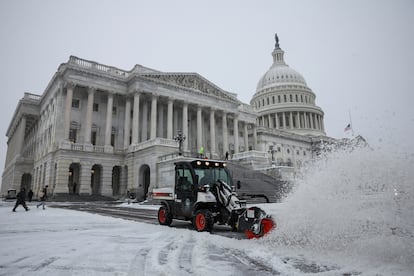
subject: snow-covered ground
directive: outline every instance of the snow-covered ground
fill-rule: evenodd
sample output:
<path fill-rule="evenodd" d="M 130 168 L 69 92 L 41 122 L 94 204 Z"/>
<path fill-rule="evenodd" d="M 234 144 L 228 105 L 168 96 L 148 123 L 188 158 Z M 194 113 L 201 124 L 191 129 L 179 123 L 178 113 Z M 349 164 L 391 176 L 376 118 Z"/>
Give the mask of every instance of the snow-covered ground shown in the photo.
<path fill-rule="evenodd" d="M 413 155 L 390 155 L 381 150 L 362 149 L 349 152 L 336 153 L 312 166 L 298 182 L 293 192 L 283 203 L 262 205 L 264 209 L 276 219 L 278 228 L 260 240 L 237 240 L 207 233 L 198 233 L 192 230 L 141 223 L 75 211 L 53 208 L 37 209 L 32 202 L 28 213 L 20 206 L 16 213 L 12 213 L 13 202 L 0 202 L 0 275 L 385 275 L 414 275 L 414 160 Z M 134 203 L 133 208 L 145 208 Z"/>

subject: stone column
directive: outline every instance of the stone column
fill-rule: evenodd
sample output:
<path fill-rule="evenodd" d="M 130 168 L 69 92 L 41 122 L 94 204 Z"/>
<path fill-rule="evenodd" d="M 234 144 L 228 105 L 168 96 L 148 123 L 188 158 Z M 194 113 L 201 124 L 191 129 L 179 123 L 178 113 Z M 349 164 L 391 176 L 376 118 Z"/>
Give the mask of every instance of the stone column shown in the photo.
<path fill-rule="evenodd" d="M 268 114 L 269 126 L 269 128 L 274 128 L 274 126 L 272 118 L 272 114 Z"/>
<path fill-rule="evenodd" d="M 315 116 L 316 122 L 316 126 L 318 130 L 322 129 L 320 127 L 320 118 L 319 114 L 316 114 L 316 118 Z"/>
<path fill-rule="evenodd" d="M 253 124 L 253 150 L 257 150 L 257 128 L 255 124 Z"/>
<path fill-rule="evenodd" d="M 283 125 L 283 129 L 286 129 L 286 119 L 285 112 L 282 112 L 282 117 L 283 115 L 282 119 Z"/>
<path fill-rule="evenodd" d="M 314 129 L 314 126 L 313 113 L 310 113 L 310 128 L 313 129 Z"/>
<path fill-rule="evenodd" d="M 291 111 L 289 114 L 289 119 L 290 129 L 293 129 L 293 114 Z"/>
<path fill-rule="evenodd" d="M 105 146 L 111 146 L 111 142 L 112 126 L 112 118 L 113 100 L 113 94 L 111 93 L 108 94 L 107 109 L 106 119 L 105 138 Z"/>
<path fill-rule="evenodd" d="M 223 139 L 223 154 L 224 154 L 229 151 L 228 138 L 227 118 L 227 115 L 224 111 L 223 113 L 222 121 Z"/>
<path fill-rule="evenodd" d="M 320 115 L 316 114 L 314 116 L 315 129 L 319 130 L 319 116 Z"/>
<path fill-rule="evenodd" d="M 18 141 L 16 147 L 16 153 L 20 155 L 23 153 L 24 143 L 25 132 L 26 124 L 26 120 L 25 116 L 22 116 L 20 121 L 19 124 L 18 130 L 17 141 Z"/>
<path fill-rule="evenodd" d="M 151 106 L 151 123 L 150 134 L 150 138 L 151 140 L 156 138 L 157 122 L 157 95 L 153 95 L 152 97 Z"/>
<path fill-rule="evenodd" d="M 325 131 L 324 126 L 323 116 L 321 116 L 321 130 L 324 131 Z"/>
<path fill-rule="evenodd" d="M 67 194 L 68 192 L 69 171 L 70 162 L 71 161 L 62 159 L 57 161 L 56 176 L 56 185 L 53 192 L 55 194 Z M 37 176 L 35 179 L 37 182 L 38 189 L 40 189 L 40 176 L 41 172 L 38 167 L 36 170 L 37 172 Z"/>
<path fill-rule="evenodd" d="M 238 123 L 238 119 L 236 114 L 235 114 L 233 122 L 234 124 L 233 128 L 234 130 L 234 153 L 239 153 L 239 136 Z"/>
<path fill-rule="evenodd" d="M 183 123 L 182 121 L 183 127 L 183 131 L 182 129 L 183 134 L 186 138 L 183 143 L 183 152 L 188 151 L 188 138 L 189 140 L 188 133 L 188 103 L 184 102 L 183 105 L 183 117 L 182 115 Z"/>
<path fill-rule="evenodd" d="M 103 166 L 102 167 L 101 174 L 100 193 L 101 195 L 110 197 L 113 195 L 112 180 L 112 173 L 113 167 L 111 166 L 105 165 Z"/>
<path fill-rule="evenodd" d="M 213 157 L 216 153 L 216 144 L 215 125 L 215 110 L 212 108 L 211 107 L 210 114 L 210 148 L 211 154 Z"/>
<path fill-rule="evenodd" d="M 121 169 L 119 184 L 119 195 L 126 195 L 127 187 L 127 170 L 125 166 L 122 166 Z"/>
<path fill-rule="evenodd" d="M 157 132 L 156 137 L 165 138 L 164 133 L 165 133 L 164 128 L 165 130 L 164 123 L 164 106 L 162 102 L 160 100 L 160 103 L 158 107 L 157 108 L 158 112 L 157 125 Z"/>
<path fill-rule="evenodd" d="M 167 139 L 172 139 L 173 137 L 173 101 L 170 97 L 168 100 L 167 117 Z"/>
<path fill-rule="evenodd" d="M 179 110 L 173 106 L 173 118 L 172 135 L 172 139 L 176 133 L 177 134 L 178 134 L 178 130 L 181 130 L 182 132 L 182 128 L 180 128 L 180 125 L 179 120 L 180 118 L 182 122 L 182 118 L 179 117 Z"/>
<path fill-rule="evenodd" d="M 67 86 L 67 92 L 65 105 L 64 124 L 65 129 L 64 130 L 64 140 L 68 141 L 69 140 L 70 124 L 70 117 L 72 106 L 73 93 L 73 89 L 74 87 L 72 83 L 68 83 Z"/>
<path fill-rule="evenodd" d="M 296 128 L 300 128 L 300 123 L 299 112 L 297 112 L 296 115 Z"/>
<path fill-rule="evenodd" d="M 126 99 L 125 110 L 124 129 L 124 149 L 128 148 L 130 140 L 130 118 L 131 106 L 131 102 L 129 98 Z"/>
<path fill-rule="evenodd" d="M 248 141 L 248 126 L 247 122 L 244 122 L 244 141 L 245 151 L 248 151 L 249 150 Z"/>
<path fill-rule="evenodd" d="M 279 129 L 280 125 L 279 127 L 279 118 L 278 113 L 275 113 L 276 128 L 277 129 Z"/>
<path fill-rule="evenodd" d="M 84 162 L 86 163 L 81 163 L 80 172 L 79 189 L 79 193 L 82 195 L 90 195 L 92 194 L 91 181 L 91 164 L 88 162 Z"/>
<path fill-rule="evenodd" d="M 91 143 L 91 134 L 92 118 L 93 108 L 94 98 L 94 94 L 96 90 L 95 88 L 91 87 L 89 87 L 88 92 L 88 97 L 87 108 L 85 124 L 84 143 L 89 144 Z"/>
<path fill-rule="evenodd" d="M 147 135 L 148 127 L 148 102 L 144 101 L 143 104 L 142 109 L 142 121 L 141 138 L 141 142 L 143 142 L 147 140 L 148 138 L 148 133 Z"/>
<path fill-rule="evenodd" d="M 201 106 L 197 106 L 197 151 L 203 146 L 202 143 L 202 110 Z"/>
<path fill-rule="evenodd" d="M 140 98 L 140 94 L 137 90 L 134 94 L 133 111 L 132 133 L 132 144 L 136 145 L 139 141 L 138 134 L 139 136 L 139 112 Z"/>
<path fill-rule="evenodd" d="M 303 113 L 304 123 L 304 128 L 307 129 L 308 127 L 308 122 L 306 112 Z"/>

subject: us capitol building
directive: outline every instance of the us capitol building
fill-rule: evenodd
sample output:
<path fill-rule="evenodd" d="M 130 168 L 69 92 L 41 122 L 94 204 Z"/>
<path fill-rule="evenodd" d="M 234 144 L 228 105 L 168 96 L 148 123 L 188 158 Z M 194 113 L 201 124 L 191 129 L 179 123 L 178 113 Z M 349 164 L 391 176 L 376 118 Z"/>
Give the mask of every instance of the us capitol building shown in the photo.
<path fill-rule="evenodd" d="M 8 189 L 32 189 L 37 197 L 46 184 L 53 195 L 66 194 L 97 195 L 122 198 L 127 191 L 136 192 L 138 199 L 145 199 L 150 191 L 155 187 L 158 179 L 157 167 L 165 160 L 178 155 L 178 136 L 185 137 L 182 143 L 183 156 L 196 155 L 202 146 L 208 158 L 224 159 L 227 151 L 230 159 L 256 170 L 271 169 L 281 172 L 295 171 L 315 156 L 315 145 L 331 138 L 326 137 L 324 127 L 324 112 L 315 103 L 315 94 L 307 85 L 303 76 L 288 66 L 276 35 L 276 44 L 272 53 L 273 63 L 258 82 L 257 89 L 249 104 L 241 102 L 234 93 L 223 90 L 197 73 L 163 72 L 137 65 L 129 71 L 72 56 L 58 68 L 42 95 L 26 93 L 19 102 L 6 133 L 8 138 L 6 162 L 2 178 L 1 194 L 5 195 Z"/>

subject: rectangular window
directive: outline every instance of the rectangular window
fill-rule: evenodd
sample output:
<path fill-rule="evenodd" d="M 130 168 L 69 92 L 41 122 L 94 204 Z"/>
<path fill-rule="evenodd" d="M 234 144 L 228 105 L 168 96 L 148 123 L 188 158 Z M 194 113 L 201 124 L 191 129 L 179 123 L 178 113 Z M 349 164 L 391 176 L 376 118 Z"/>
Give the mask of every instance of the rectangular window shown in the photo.
<path fill-rule="evenodd" d="M 117 108 L 114 106 L 112 109 L 112 115 L 116 115 L 117 113 Z"/>
<path fill-rule="evenodd" d="M 99 110 L 99 104 L 97 103 L 93 103 L 93 111 L 98 112 Z"/>
<path fill-rule="evenodd" d="M 91 134 L 91 141 L 92 145 L 96 145 L 97 132 L 95 131 L 94 130 Z"/>
<path fill-rule="evenodd" d="M 76 143 L 77 139 L 77 129 L 70 129 L 69 136 L 69 140 L 74 143 Z"/>
<path fill-rule="evenodd" d="M 72 99 L 72 108 L 76 108 L 79 109 L 80 107 L 80 100 L 78 99 Z"/>
<path fill-rule="evenodd" d="M 114 146 L 115 142 L 115 135 L 113 132 L 111 135 L 111 146 L 115 147 Z"/>

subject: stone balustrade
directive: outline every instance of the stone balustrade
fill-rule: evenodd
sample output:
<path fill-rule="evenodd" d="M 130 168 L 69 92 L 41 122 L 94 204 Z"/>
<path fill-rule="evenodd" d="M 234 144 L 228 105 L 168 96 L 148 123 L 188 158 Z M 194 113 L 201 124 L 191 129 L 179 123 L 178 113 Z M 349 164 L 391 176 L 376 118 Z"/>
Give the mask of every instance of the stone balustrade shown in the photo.
<path fill-rule="evenodd" d="M 162 138 L 157 137 L 157 138 L 149 140 L 146 141 L 133 146 L 131 150 L 135 152 L 143 149 L 158 145 L 172 147 L 178 147 L 178 144 L 173 140 Z"/>
<path fill-rule="evenodd" d="M 122 70 L 112 66 L 109 66 L 95 62 L 83 59 L 73 56 L 71 56 L 68 63 L 73 64 L 82 67 L 95 70 L 102 72 L 108 73 L 115 76 L 125 78 L 129 77 L 130 73 L 130 72 Z"/>
<path fill-rule="evenodd" d="M 34 94 L 26 92 L 24 94 L 24 98 L 25 100 L 29 100 L 40 101 L 41 100 L 41 96 L 39 95 Z"/>

